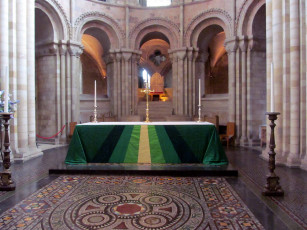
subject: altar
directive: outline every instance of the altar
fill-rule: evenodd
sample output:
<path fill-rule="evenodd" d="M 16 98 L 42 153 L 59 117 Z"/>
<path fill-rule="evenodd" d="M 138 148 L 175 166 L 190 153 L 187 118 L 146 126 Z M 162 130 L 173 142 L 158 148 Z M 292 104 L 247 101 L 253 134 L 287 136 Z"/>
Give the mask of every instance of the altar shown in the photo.
<path fill-rule="evenodd" d="M 101 123 L 90 123 L 80 124 L 76 126 L 68 151 L 65 162 L 67 164 L 107 163 L 145 163 L 149 164 L 178 163 L 200 163 L 208 165 L 224 165 L 228 164 L 227 158 L 214 125 L 207 122 L 153 122 L 149 123 L 141 122 L 103 122 Z"/>

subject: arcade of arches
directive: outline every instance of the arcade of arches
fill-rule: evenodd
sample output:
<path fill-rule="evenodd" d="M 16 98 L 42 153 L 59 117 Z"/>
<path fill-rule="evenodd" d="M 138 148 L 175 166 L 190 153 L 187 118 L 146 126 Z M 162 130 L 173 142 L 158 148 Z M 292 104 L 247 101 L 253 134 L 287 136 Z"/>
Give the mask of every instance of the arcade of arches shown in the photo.
<path fill-rule="evenodd" d="M 154 73 L 162 83 L 163 100 L 155 102 L 157 111 L 166 102 L 171 111 L 160 113 L 160 120 L 174 116 L 193 120 L 196 115 L 199 95 L 199 78 L 201 82 L 201 102 L 204 116 L 219 116 L 220 124 L 224 125 L 229 121 L 236 123 L 236 144 L 244 146 L 259 146 L 259 128 L 267 123 L 265 112 L 271 109 L 271 76 L 270 65 L 274 63 L 274 99 L 275 110 L 282 113 L 277 122 L 276 140 L 278 156 L 277 162 L 283 164 L 307 169 L 306 140 L 306 17 L 307 5 L 305 1 L 293 0 L 237 0 L 219 1 L 173 0 L 171 6 L 161 7 L 142 7 L 144 1 L 52 0 L 0 0 L 0 42 L 0 58 L 1 69 L 9 68 L 9 87 L 14 97 L 20 100 L 11 129 L 11 142 L 15 160 L 23 160 L 41 154 L 35 143 L 35 135 L 51 136 L 70 122 L 88 122 L 93 110 L 94 81 L 97 81 L 98 114 L 104 114 L 110 112 L 120 120 L 136 117 L 143 119 L 139 113 L 139 106 L 145 101 L 141 90 Z M 58 138 L 65 142 L 68 135 L 68 130 Z M 144 69 L 149 74 L 148 80 L 143 76 Z M 267 155 L 265 149 L 263 157 Z"/>

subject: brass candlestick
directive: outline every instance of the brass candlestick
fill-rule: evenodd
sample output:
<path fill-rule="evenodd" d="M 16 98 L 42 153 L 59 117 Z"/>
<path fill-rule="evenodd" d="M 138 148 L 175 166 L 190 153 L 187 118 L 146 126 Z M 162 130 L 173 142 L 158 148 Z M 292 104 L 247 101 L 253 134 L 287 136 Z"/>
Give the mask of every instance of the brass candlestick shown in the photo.
<path fill-rule="evenodd" d="M 281 114 L 277 112 L 267 112 L 266 115 L 268 115 L 268 119 L 271 121 L 270 125 L 271 129 L 270 142 L 269 146 L 270 150 L 268 154 L 269 154 L 269 167 L 268 167 L 270 172 L 267 176 L 267 182 L 263 191 L 262 194 L 266 196 L 283 196 L 284 192 L 281 187 L 279 183 L 279 177 L 275 174 L 274 169 L 275 171 L 275 156 L 276 154 L 274 150 L 276 146 L 275 143 L 274 129 L 276 125 L 273 121 L 277 120 L 277 116 Z"/>
<path fill-rule="evenodd" d="M 12 179 L 10 168 L 11 164 L 10 159 L 10 152 L 11 152 L 10 148 L 9 129 L 9 120 L 13 117 L 13 113 L 0 113 L 1 127 L 3 121 L 4 129 L 4 145 L 3 143 L 4 148 L 3 153 L 4 153 L 3 166 L 3 172 L 0 173 L 1 177 L 0 178 L 0 191 L 12 191 L 16 189 L 15 184 L 13 180 Z M 1 145 L 1 149 L 2 151 L 2 147 Z"/>
<path fill-rule="evenodd" d="M 149 98 L 148 100 L 149 93 L 154 92 L 154 90 L 150 90 L 148 87 L 148 83 L 144 84 L 146 85 L 146 89 L 145 90 L 141 90 L 142 93 L 143 91 L 146 95 L 146 118 L 145 122 L 150 122 L 149 117 Z"/>

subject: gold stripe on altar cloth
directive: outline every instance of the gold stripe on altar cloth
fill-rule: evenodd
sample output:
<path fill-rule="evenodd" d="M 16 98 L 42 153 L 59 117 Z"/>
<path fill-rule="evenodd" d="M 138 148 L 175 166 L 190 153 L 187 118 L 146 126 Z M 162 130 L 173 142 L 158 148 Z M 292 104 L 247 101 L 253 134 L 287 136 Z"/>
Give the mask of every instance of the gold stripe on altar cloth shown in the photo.
<path fill-rule="evenodd" d="M 151 163 L 150 146 L 149 141 L 148 130 L 148 126 L 146 125 L 141 125 L 140 135 L 139 146 L 138 159 L 138 163 Z"/>

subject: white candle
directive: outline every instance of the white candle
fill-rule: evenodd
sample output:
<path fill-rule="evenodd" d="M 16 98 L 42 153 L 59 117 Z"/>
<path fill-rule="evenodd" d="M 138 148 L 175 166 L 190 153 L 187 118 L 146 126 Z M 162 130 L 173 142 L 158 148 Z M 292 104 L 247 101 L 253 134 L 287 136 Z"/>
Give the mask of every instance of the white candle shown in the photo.
<path fill-rule="evenodd" d="M 8 106 L 9 92 L 9 80 L 8 67 L 6 67 L 4 74 L 3 78 L 4 76 L 4 112 L 6 112 L 7 114 L 8 110 Z"/>
<path fill-rule="evenodd" d="M 274 72 L 273 63 L 271 63 L 271 112 L 274 112 Z"/>
<path fill-rule="evenodd" d="M 199 106 L 201 106 L 201 79 L 199 79 Z"/>
<path fill-rule="evenodd" d="M 96 81 L 95 79 L 94 88 L 94 106 L 96 107 L 97 106 L 97 102 L 95 101 L 97 100 L 96 96 L 97 98 L 96 93 Z"/>

